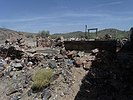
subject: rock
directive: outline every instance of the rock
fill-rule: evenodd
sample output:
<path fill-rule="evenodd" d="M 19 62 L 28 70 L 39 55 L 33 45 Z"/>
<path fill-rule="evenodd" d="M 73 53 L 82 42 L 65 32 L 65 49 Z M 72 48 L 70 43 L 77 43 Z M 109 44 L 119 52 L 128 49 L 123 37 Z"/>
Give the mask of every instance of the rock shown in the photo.
<path fill-rule="evenodd" d="M 88 61 L 83 61 L 83 67 L 85 70 L 89 70 L 92 64 L 92 62 L 91 61 L 87 62 Z"/>
<path fill-rule="evenodd" d="M 80 57 L 83 57 L 84 56 L 84 52 L 79 51 L 77 55 Z"/>
<path fill-rule="evenodd" d="M 4 73 L 0 71 L 0 79 L 3 75 L 4 77 Z"/>
<path fill-rule="evenodd" d="M 6 57 L 8 58 L 5 58 L 5 61 L 8 65 L 11 61 L 11 58 L 10 57 Z"/>
<path fill-rule="evenodd" d="M 15 72 L 14 73 L 12 77 L 13 81 L 16 81 L 17 80 L 17 76 Z"/>
<path fill-rule="evenodd" d="M 12 63 L 11 66 L 18 69 L 22 69 L 23 67 L 21 63 Z"/>
<path fill-rule="evenodd" d="M 0 59 L 0 70 L 4 70 L 4 65 L 6 62 L 2 59 Z"/>
<path fill-rule="evenodd" d="M 32 67 L 33 63 L 32 62 L 28 62 L 27 66 L 30 67 Z"/>
<path fill-rule="evenodd" d="M 62 59 L 63 59 L 63 57 L 60 53 L 59 55 L 55 56 L 54 60 L 55 58 L 55 60 Z"/>
<path fill-rule="evenodd" d="M 90 57 L 82 57 L 81 60 L 82 64 L 84 69 L 87 70 L 91 67 L 92 63 L 92 60 L 91 62 Z"/>
<path fill-rule="evenodd" d="M 79 59 L 78 58 L 75 62 L 75 66 L 77 67 L 81 67 L 82 63 L 83 62 Z"/>
<path fill-rule="evenodd" d="M 68 66 L 73 66 L 74 60 L 66 59 L 65 60 L 65 64 Z"/>
<path fill-rule="evenodd" d="M 47 100 L 51 97 L 51 93 L 49 89 L 48 90 L 47 88 L 43 90 L 41 95 L 42 99 L 43 100 Z"/>
<path fill-rule="evenodd" d="M 64 38 L 60 37 L 56 39 L 54 45 L 59 47 L 63 47 L 63 44 Z"/>
<path fill-rule="evenodd" d="M 17 59 L 13 60 L 17 63 L 21 63 L 21 60 Z"/>
<path fill-rule="evenodd" d="M 8 96 L 17 92 L 19 91 L 12 86 L 10 86 L 7 91 L 6 94 Z"/>
<path fill-rule="evenodd" d="M 64 49 L 63 47 L 60 51 L 60 54 L 64 56 L 66 53 L 65 47 Z"/>
<path fill-rule="evenodd" d="M 98 49 L 94 49 L 93 51 L 92 49 L 92 53 L 96 54 L 97 53 L 100 51 Z"/>
<path fill-rule="evenodd" d="M 18 95 L 14 95 L 10 97 L 9 100 L 20 100 L 21 98 L 22 97 Z"/>
<path fill-rule="evenodd" d="M 68 51 L 66 55 L 67 55 L 68 58 L 72 58 L 76 55 L 76 51 Z"/>
<path fill-rule="evenodd" d="M 62 98 L 64 95 L 64 93 L 62 91 L 60 95 Z"/>
<path fill-rule="evenodd" d="M 42 53 L 50 55 L 49 54 L 55 55 L 57 52 L 56 50 L 50 49 L 46 49 L 44 50 L 37 50 L 36 53 Z"/>
<path fill-rule="evenodd" d="M 56 55 L 53 57 L 53 60 L 56 60 L 58 62 L 64 62 L 64 56 L 60 54 Z"/>
<path fill-rule="evenodd" d="M 9 74 L 10 77 L 13 77 L 15 73 L 14 71 L 11 71 Z"/>
<path fill-rule="evenodd" d="M 51 79 L 51 81 L 53 81 L 57 79 L 60 75 L 61 74 L 57 74 L 57 73 L 53 75 Z"/>
<path fill-rule="evenodd" d="M 56 62 L 54 61 L 52 61 L 48 63 L 49 67 L 53 69 L 56 68 L 57 68 Z"/>
<path fill-rule="evenodd" d="M 32 90 L 31 89 L 27 91 L 27 95 L 30 96 L 32 95 Z"/>
<path fill-rule="evenodd" d="M 12 67 L 10 66 L 8 66 L 5 70 L 5 75 L 10 75 L 11 70 L 12 72 Z"/>

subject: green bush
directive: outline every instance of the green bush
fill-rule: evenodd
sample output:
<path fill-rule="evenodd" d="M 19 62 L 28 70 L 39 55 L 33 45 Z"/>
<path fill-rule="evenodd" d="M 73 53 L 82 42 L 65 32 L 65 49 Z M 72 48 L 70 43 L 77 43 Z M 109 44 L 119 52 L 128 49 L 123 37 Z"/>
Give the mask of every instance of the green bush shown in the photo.
<path fill-rule="evenodd" d="M 33 83 L 32 88 L 37 89 L 42 89 L 44 87 L 48 86 L 50 83 L 50 81 L 53 75 L 53 70 L 51 69 L 41 69 L 39 70 L 33 75 L 32 80 L 33 78 Z"/>
<path fill-rule="evenodd" d="M 40 31 L 37 35 L 37 36 L 42 37 L 46 37 L 50 36 L 50 32 L 48 31 L 42 30 L 44 31 Z"/>

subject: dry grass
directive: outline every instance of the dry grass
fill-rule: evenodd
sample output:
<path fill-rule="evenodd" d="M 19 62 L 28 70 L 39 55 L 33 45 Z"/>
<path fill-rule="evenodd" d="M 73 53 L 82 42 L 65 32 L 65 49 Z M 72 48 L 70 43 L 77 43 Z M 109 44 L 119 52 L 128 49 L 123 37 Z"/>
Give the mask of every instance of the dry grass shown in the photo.
<path fill-rule="evenodd" d="M 38 70 L 35 74 L 32 79 L 33 79 L 33 83 L 32 88 L 41 89 L 44 87 L 48 86 L 50 83 L 50 79 L 52 78 L 53 74 L 53 70 L 51 69 L 42 69 Z"/>

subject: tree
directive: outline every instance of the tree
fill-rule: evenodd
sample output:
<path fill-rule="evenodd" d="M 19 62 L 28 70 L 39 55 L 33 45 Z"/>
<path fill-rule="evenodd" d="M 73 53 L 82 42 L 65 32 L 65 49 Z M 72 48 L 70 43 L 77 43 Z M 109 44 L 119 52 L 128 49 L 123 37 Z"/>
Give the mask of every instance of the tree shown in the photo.
<path fill-rule="evenodd" d="M 42 30 L 44 31 L 40 31 L 38 34 L 38 36 L 45 37 L 46 37 L 50 36 L 50 32 L 48 31 Z"/>

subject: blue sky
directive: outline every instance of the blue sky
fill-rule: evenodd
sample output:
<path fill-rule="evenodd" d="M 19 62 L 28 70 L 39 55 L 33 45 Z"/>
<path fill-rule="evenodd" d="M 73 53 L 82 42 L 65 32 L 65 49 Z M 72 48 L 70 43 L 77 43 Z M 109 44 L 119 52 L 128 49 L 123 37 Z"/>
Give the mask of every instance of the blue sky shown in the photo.
<path fill-rule="evenodd" d="M 129 30 L 133 25 L 133 0 L 0 0 L 0 27 L 5 28 L 14 29 L 12 30 L 31 32 L 37 32 L 43 30 L 48 30 L 52 33 L 68 32 L 77 31 L 84 31 L 85 24 L 86 25 L 88 25 L 88 28 L 92 28 L 97 27 L 100 29 L 109 28 L 115 28 L 123 30 Z"/>

